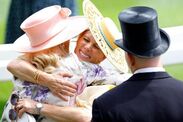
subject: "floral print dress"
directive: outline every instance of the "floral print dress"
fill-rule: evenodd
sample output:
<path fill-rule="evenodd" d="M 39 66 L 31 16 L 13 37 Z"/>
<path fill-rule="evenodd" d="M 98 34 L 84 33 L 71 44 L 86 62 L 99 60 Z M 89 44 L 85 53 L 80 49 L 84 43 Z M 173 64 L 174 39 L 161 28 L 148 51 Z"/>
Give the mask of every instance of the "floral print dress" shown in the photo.
<path fill-rule="evenodd" d="M 81 94 L 86 86 L 101 85 L 110 84 L 117 85 L 122 82 L 129 78 L 129 77 L 122 73 L 120 73 L 116 70 L 107 69 L 103 68 L 98 64 L 94 64 L 80 61 L 74 53 L 72 53 L 66 57 L 60 59 L 59 64 L 60 62 L 60 67 L 56 69 L 53 73 L 56 73 L 64 71 L 73 74 L 73 77 L 65 79 L 78 85 L 77 95 Z M 22 98 L 29 98 L 39 102 L 53 104 L 61 106 L 74 106 L 75 104 L 76 96 L 71 98 L 68 102 L 64 101 L 57 97 L 52 94 L 48 88 L 37 84 L 32 83 L 28 81 L 24 81 L 18 78 L 14 78 L 13 80 L 14 88 L 13 93 L 19 94 L 18 95 Z M 38 117 L 40 118 L 35 121 L 41 120 L 40 121 L 42 122 L 43 119 L 50 122 L 54 122 L 52 119 L 41 116 Z M 87 112 L 91 112 L 90 110 Z"/>
<path fill-rule="evenodd" d="M 78 94 L 80 94 L 83 90 L 85 86 L 96 85 L 111 84 L 116 85 L 119 81 L 122 82 L 124 81 L 123 74 L 122 74 L 115 70 L 112 71 L 110 68 L 110 70 L 102 68 L 100 65 L 86 62 L 79 61 L 79 60 L 75 54 L 73 53 L 72 53 L 68 56 L 60 59 L 60 67 L 56 69 L 53 73 L 62 72 L 62 71 L 72 73 L 70 74 L 74 74 L 74 76 L 70 78 L 67 78 L 67 80 L 72 82 L 77 83 L 79 82 L 78 89 Z M 51 94 L 50 90 L 46 87 L 36 84 L 32 83 L 28 81 L 23 81 L 17 78 L 16 77 L 13 81 L 14 85 L 14 92 L 16 92 L 20 97 L 25 98 L 30 98 L 39 102 L 47 103 L 51 103 L 56 104 L 62 106 L 66 106 L 71 105 L 68 103 L 60 103 L 57 101 L 63 101 L 60 99 L 54 100 L 52 95 Z"/>

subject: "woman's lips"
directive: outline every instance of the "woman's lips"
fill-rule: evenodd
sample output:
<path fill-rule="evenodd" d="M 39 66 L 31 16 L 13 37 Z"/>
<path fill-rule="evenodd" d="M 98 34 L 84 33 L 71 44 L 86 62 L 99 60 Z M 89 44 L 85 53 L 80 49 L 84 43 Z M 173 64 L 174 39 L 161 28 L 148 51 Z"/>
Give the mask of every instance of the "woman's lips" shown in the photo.
<path fill-rule="evenodd" d="M 80 55 L 84 58 L 89 58 L 91 57 L 87 55 L 81 51 L 79 51 Z"/>

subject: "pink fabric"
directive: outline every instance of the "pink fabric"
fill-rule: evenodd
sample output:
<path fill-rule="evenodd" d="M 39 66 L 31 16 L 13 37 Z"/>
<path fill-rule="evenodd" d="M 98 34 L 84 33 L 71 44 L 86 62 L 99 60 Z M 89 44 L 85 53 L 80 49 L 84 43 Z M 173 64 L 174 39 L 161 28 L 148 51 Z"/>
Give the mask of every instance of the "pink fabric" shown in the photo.
<path fill-rule="evenodd" d="M 75 83 L 77 86 L 77 92 L 75 96 L 73 98 L 72 96 L 69 102 L 69 106 L 75 106 L 76 100 L 76 96 L 81 94 L 84 90 L 86 86 L 86 82 L 85 84 L 82 78 L 80 79 L 78 79 L 80 80 Z"/>
<path fill-rule="evenodd" d="M 86 83 L 83 82 L 83 79 L 79 80 L 81 81 L 76 82 L 77 88 L 77 95 L 80 95 L 83 91 L 86 86 Z"/>
<path fill-rule="evenodd" d="M 70 14 L 71 13 L 69 9 L 65 8 L 60 9 L 62 8 L 60 6 L 54 5 L 56 6 L 48 7 L 39 11 L 28 18 L 21 24 L 21 29 L 23 29 L 27 36 L 28 36 L 32 47 L 34 47 L 38 46 L 47 41 L 52 37 L 54 36 L 60 32 L 65 28 L 66 24 L 66 20 L 67 18 Z M 56 27 L 59 26 L 59 28 Z M 66 12 L 67 10 L 68 12 Z"/>
<path fill-rule="evenodd" d="M 33 14 L 29 17 L 21 24 L 21 28 L 25 33 L 25 34 L 21 36 L 15 41 L 13 45 L 15 50 L 21 52 L 35 52 L 50 48 L 69 40 L 75 37 L 88 28 L 88 23 L 85 17 L 83 16 L 76 16 L 70 17 L 68 16 L 72 13 L 71 12 L 68 8 L 62 8 L 58 5 L 54 5 L 54 6 L 47 7 Z"/>

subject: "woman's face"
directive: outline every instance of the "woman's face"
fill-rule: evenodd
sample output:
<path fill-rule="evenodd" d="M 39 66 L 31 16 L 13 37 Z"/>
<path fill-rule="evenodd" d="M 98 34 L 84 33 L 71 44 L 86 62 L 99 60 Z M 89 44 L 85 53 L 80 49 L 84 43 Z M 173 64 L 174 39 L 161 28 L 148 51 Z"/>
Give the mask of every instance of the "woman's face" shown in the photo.
<path fill-rule="evenodd" d="M 95 41 L 90 31 L 88 30 L 86 31 L 80 35 L 77 41 L 77 46 L 76 44 L 75 52 L 78 57 L 80 60 L 88 62 L 97 64 L 104 60 L 105 59 L 105 55 L 103 53 L 100 49 L 98 45 Z"/>

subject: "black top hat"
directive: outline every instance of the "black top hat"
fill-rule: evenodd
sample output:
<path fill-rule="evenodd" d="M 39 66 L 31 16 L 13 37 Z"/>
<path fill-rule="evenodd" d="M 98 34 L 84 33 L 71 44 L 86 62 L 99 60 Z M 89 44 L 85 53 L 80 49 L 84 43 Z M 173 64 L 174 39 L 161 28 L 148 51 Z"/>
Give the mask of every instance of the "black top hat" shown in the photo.
<path fill-rule="evenodd" d="M 168 48 L 170 44 L 170 41 L 169 37 L 166 32 L 160 29 L 159 30 L 157 18 L 157 13 L 154 9 L 147 7 L 140 6 L 136 7 L 132 7 L 127 9 L 123 11 L 119 14 L 119 19 L 122 31 L 123 39 L 121 40 L 117 40 L 115 41 L 116 45 L 123 49 L 127 52 L 131 53 L 139 57 L 148 58 L 150 58 L 158 56 L 167 51 Z"/>

